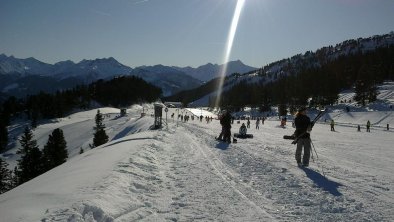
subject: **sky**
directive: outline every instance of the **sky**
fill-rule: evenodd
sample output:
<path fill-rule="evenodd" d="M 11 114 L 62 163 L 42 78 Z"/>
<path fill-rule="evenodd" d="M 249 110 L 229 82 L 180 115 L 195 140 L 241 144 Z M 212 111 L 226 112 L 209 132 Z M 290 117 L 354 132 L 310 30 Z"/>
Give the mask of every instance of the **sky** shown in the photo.
<path fill-rule="evenodd" d="M 50 64 L 67 60 L 78 62 L 84 59 L 92 59 L 113 57 L 123 64 L 133 67 L 159 64 L 173 66 L 188 66 L 197 67 L 206 63 L 223 64 L 227 40 L 237 0 L 66 0 L 36 0 L 32 1 L 18 0 L 0 0 L 0 54 L 12 55 L 18 58 L 32 57 Z M 250 66 L 261 67 L 284 58 L 308 51 L 314 51 L 322 47 L 339 43 L 345 40 L 388 33 L 394 30 L 394 1 L 390 0 L 246 0 L 238 24 L 229 61 L 240 60 Z"/>

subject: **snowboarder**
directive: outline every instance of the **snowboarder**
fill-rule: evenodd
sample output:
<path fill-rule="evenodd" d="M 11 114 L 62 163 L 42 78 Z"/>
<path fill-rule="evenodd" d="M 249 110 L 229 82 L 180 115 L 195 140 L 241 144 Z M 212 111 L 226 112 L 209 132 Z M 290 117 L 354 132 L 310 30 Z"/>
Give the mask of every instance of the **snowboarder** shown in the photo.
<path fill-rule="evenodd" d="M 239 130 L 239 135 L 242 136 L 246 136 L 247 132 L 247 127 L 246 129 L 245 123 L 242 123 L 242 124 Z"/>
<path fill-rule="evenodd" d="M 330 125 L 331 127 L 331 131 L 335 131 L 334 127 L 335 123 L 333 119 L 332 119 Z"/>
<path fill-rule="evenodd" d="M 371 124 L 369 120 L 367 122 L 366 129 L 367 127 L 366 131 L 369 132 L 370 132 L 370 128 Z"/>
<path fill-rule="evenodd" d="M 310 133 L 311 129 L 313 126 L 310 119 L 306 114 L 307 111 L 305 107 L 301 107 L 298 111 L 294 120 L 296 128 L 295 132 L 295 136 L 299 138 L 297 142 L 297 146 L 295 156 L 298 166 L 309 166 L 310 153 L 311 149 L 311 144 Z M 301 158 L 302 148 L 304 148 L 304 154 L 302 160 L 302 165 L 301 162 Z"/>

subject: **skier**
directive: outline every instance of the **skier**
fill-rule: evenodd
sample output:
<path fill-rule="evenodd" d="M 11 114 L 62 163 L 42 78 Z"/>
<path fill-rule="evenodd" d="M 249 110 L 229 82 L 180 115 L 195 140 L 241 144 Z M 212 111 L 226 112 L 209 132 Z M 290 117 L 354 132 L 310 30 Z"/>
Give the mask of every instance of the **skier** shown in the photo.
<path fill-rule="evenodd" d="M 371 124 L 369 120 L 367 122 L 366 129 L 367 127 L 366 131 L 369 132 L 370 132 L 370 128 Z"/>
<path fill-rule="evenodd" d="M 217 138 L 217 140 L 223 141 L 223 138 L 225 129 L 223 119 L 225 112 L 225 110 L 223 110 L 222 115 L 219 116 L 219 120 L 222 127 L 222 128 L 221 132 Z"/>
<path fill-rule="evenodd" d="M 335 123 L 333 119 L 332 119 L 330 125 L 331 127 L 331 131 L 335 131 L 334 127 Z"/>
<path fill-rule="evenodd" d="M 284 116 L 281 120 L 281 124 L 280 125 L 281 127 L 285 127 L 286 123 L 286 119 Z"/>
<path fill-rule="evenodd" d="M 247 128 L 250 128 L 250 120 L 248 116 L 247 123 Z"/>
<path fill-rule="evenodd" d="M 357 131 L 360 132 L 361 130 L 361 128 L 359 124 L 357 127 Z"/>
<path fill-rule="evenodd" d="M 301 107 L 298 111 L 294 120 L 296 128 L 295 132 L 295 136 L 299 138 L 297 142 L 297 146 L 295 156 L 298 166 L 304 166 L 309 166 L 309 163 L 311 147 L 310 131 L 313 126 L 310 119 L 306 114 L 307 111 L 305 107 Z M 302 161 L 302 165 L 301 164 L 301 157 L 302 149 L 304 146 L 304 153 Z"/>
<path fill-rule="evenodd" d="M 259 117 L 258 119 L 257 117 L 256 124 L 256 129 L 259 129 L 260 121 Z"/>

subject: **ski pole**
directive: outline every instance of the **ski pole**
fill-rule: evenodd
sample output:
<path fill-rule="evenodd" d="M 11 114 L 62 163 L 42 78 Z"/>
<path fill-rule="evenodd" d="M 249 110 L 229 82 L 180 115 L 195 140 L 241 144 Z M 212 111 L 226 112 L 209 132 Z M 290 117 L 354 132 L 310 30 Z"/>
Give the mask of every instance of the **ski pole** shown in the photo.
<path fill-rule="evenodd" d="M 319 167 L 321 168 L 322 173 L 324 177 L 326 177 L 323 166 L 318 163 L 318 162 L 317 160 L 316 163 L 318 166 Z M 311 142 L 312 147 L 314 151 L 316 154 L 316 159 L 318 160 L 318 155 L 316 151 L 315 147 L 312 141 L 313 140 L 310 140 Z"/>

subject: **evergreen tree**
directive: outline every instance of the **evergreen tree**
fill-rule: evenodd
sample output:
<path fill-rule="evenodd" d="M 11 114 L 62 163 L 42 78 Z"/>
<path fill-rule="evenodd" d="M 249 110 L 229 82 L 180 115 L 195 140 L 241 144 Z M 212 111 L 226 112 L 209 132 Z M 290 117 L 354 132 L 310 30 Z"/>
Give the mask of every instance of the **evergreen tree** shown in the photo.
<path fill-rule="evenodd" d="M 365 81 L 358 80 L 355 85 L 355 93 L 354 100 L 356 101 L 363 106 L 367 105 L 366 104 L 366 100 L 368 95 L 368 88 L 364 82 Z"/>
<path fill-rule="evenodd" d="M 18 160 L 18 181 L 20 184 L 30 180 L 39 175 L 44 171 L 42 161 L 42 154 L 37 145 L 37 141 L 33 139 L 33 134 L 31 130 L 26 126 L 24 133 L 19 141 L 22 147 L 16 153 L 21 155 L 21 159 Z"/>
<path fill-rule="evenodd" d="M 0 112 L 0 152 L 4 150 L 6 147 L 8 143 L 8 132 L 6 122 L 4 119 L 2 114 Z"/>
<path fill-rule="evenodd" d="M 12 187 L 15 187 L 19 185 L 20 184 L 19 177 L 20 179 L 19 175 L 19 172 L 17 167 L 15 166 L 13 171 L 12 180 Z"/>
<path fill-rule="evenodd" d="M 12 189 L 12 173 L 8 168 L 7 169 L 8 165 L 5 161 L 0 158 L 0 194 Z"/>
<path fill-rule="evenodd" d="M 368 100 L 370 103 L 375 101 L 377 100 L 377 96 L 378 94 L 376 85 L 371 85 L 368 90 L 368 97 L 367 95 Z"/>
<path fill-rule="evenodd" d="M 93 147 L 96 147 L 108 142 L 108 137 L 105 131 L 105 126 L 103 123 L 103 116 L 100 112 L 100 110 L 98 110 L 95 118 L 96 126 L 94 127 L 95 131 L 93 141 Z"/>
<path fill-rule="evenodd" d="M 64 137 L 62 129 L 56 128 L 49 137 L 47 143 L 44 147 L 43 152 L 43 162 L 46 170 L 49 170 L 65 162 L 67 162 L 66 161 L 68 157 L 67 144 Z"/>

